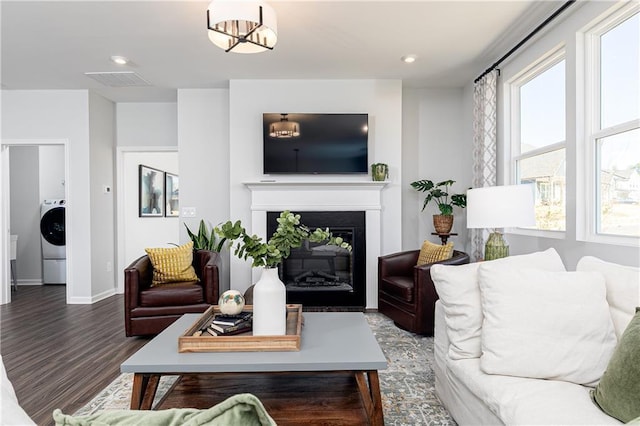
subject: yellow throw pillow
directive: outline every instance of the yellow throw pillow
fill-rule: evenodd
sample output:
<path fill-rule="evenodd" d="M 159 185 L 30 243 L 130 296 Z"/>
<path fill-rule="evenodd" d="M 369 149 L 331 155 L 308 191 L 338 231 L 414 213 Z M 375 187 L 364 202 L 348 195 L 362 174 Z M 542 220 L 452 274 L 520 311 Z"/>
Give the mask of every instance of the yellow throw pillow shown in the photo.
<path fill-rule="evenodd" d="M 421 265 L 433 263 L 438 261 L 450 259 L 453 254 L 453 242 L 450 242 L 444 245 L 435 244 L 427 240 L 425 240 L 422 245 L 418 259 L 417 264 L 419 266 Z"/>
<path fill-rule="evenodd" d="M 169 248 L 146 248 L 145 250 L 148 255 L 153 266 L 153 271 L 152 286 L 157 286 L 167 284 L 189 281 L 199 281 L 192 264 L 193 258 L 193 243 L 192 241 L 181 246 Z"/>

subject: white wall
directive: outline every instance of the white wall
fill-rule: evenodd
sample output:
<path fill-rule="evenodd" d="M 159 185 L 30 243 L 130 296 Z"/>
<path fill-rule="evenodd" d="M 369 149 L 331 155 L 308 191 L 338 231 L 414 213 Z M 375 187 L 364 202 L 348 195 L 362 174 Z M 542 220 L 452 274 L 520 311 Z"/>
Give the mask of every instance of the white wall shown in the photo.
<path fill-rule="evenodd" d="M 92 214 L 91 223 L 91 261 L 92 265 L 91 292 L 94 301 L 107 297 L 115 293 L 115 277 L 114 273 L 115 251 L 115 202 L 113 193 L 114 177 L 115 112 L 115 104 L 101 96 L 91 93 L 89 99 L 90 162 L 91 166 L 90 188 L 91 194 L 91 210 Z M 105 192 L 105 186 L 111 189 Z"/>
<path fill-rule="evenodd" d="M 16 259 L 18 285 L 27 284 L 42 284 L 42 273 L 40 231 L 40 206 L 41 202 L 39 190 L 40 181 L 39 174 L 39 148 L 35 146 L 10 146 L 10 233 L 18 236 Z"/>
<path fill-rule="evenodd" d="M 65 195 L 64 168 L 65 170 L 64 147 L 61 145 L 43 145 L 39 147 L 39 158 L 43 161 L 39 161 L 39 193 L 40 201 L 47 199 L 64 199 Z"/>
<path fill-rule="evenodd" d="M 177 146 L 177 103 L 119 103 L 116 105 L 117 123 L 117 146 L 133 146 L 137 147 L 146 146 L 150 147 L 165 146 Z"/>
<path fill-rule="evenodd" d="M 440 212 L 433 201 L 421 212 L 426 193 L 415 191 L 410 185 L 412 181 L 427 179 L 437 182 L 450 179 L 456 181 L 451 190 L 455 193 L 465 193 L 471 182 L 471 154 L 472 145 L 462 117 L 464 116 L 464 93 L 461 88 L 419 89 L 403 89 L 403 175 L 402 179 L 403 203 L 403 249 L 409 250 L 419 248 L 424 239 L 439 243 L 441 239 L 430 234 L 434 231 L 432 215 Z M 454 225 L 452 231 L 460 235 L 450 238 L 457 250 L 464 251 L 467 243 L 465 210 L 454 207 Z"/>
<path fill-rule="evenodd" d="M 390 182 L 382 192 L 382 253 L 392 253 L 400 250 L 402 234 L 401 210 L 402 136 L 402 93 L 401 82 L 397 80 L 231 80 L 230 85 L 229 117 L 230 167 L 230 219 L 235 220 L 240 219 L 247 228 L 251 229 L 250 193 L 242 182 L 261 180 L 265 177 L 262 173 L 262 113 L 267 112 L 363 112 L 369 114 L 369 163 L 382 162 L 390 166 Z M 231 261 L 231 287 L 240 289 L 245 288 L 252 282 L 250 263 L 233 257 Z M 370 176 L 333 175 L 329 176 L 305 176 L 304 180 L 370 180 Z M 278 180 L 300 180 L 301 176 L 269 176 Z M 366 265 L 370 268 L 376 265 Z"/>
<path fill-rule="evenodd" d="M 118 266 L 118 276 L 122 279 L 124 268 L 137 258 L 145 254 L 144 249 L 150 247 L 171 247 L 171 243 L 179 244 L 179 219 L 175 217 L 139 217 L 138 183 L 139 179 L 139 164 L 144 165 L 167 172 L 178 174 L 178 152 L 123 152 L 123 179 L 126 184 L 122 187 L 123 210 L 122 235 L 124 235 L 124 266 Z"/>
<path fill-rule="evenodd" d="M 67 302 L 72 303 L 89 303 L 91 299 L 91 241 L 90 176 L 88 100 L 88 92 L 81 90 L 58 90 L 54 91 L 36 90 L 32 91 L 14 90 L 2 90 L 2 139 L 68 139 L 68 160 L 69 178 L 66 184 L 69 196 L 66 213 L 67 223 L 72 222 L 72 227 L 67 226 L 67 248 L 68 258 L 67 267 L 70 272 L 67 277 Z"/>
<path fill-rule="evenodd" d="M 229 135 L 229 89 L 178 89 L 178 132 L 179 162 L 181 174 L 180 181 L 180 207 L 193 207 L 196 211 L 194 218 L 180 218 L 194 233 L 197 229 L 201 219 L 210 227 L 229 220 L 230 193 L 229 174 L 230 169 L 229 152 L 230 148 Z M 225 257 L 224 266 L 220 272 L 221 290 L 229 289 L 229 272 L 227 256 L 228 251 L 222 251 Z M 185 227 L 180 225 L 180 241 L 184 242 L 189 240 Z"/>
<path fill-rule="evenodd" d="M 419 230 L 422 222 L 420 212 L 416 206 L 417 200 L 417 192 L 410 187 L 410 183 L 420 178 L 420 161 L 418 157 L 419 147 L 419 128 L 421 91 L 411 88 L 404 88 L 402 102 L 402 169 L 401 180 L 402 202 L 402 251 L 413 250 L 420 247 L 420 243 L 426 238 Z"/>
<path fill-rule="evenodd" d="M 177 103 L 117 103 L 116 108 L 116 159 L 118 179 L 114 193 L 117 199 L 117 260 L 115 269 L 117 285 L 117 292 L 122 293 L 124 289 L 124 270 L 132 261 L 145 254 L 144 248 L 149 247 L 167 246 L 168 243 L 179 243 L 179 218 L 139 218 L 138 213 L 138 165 L 142 164 L 179 175 L 177 147 Z"/>
<path fill-rule="evenodd" d="M 501 84 L 508 81 L 524 68 L 537 60 L 543 55 L 564 44 L 566 49 L 567 89 L 567 106 L 568 110 L 566 123 L 567 133 L 566 151 L 567 159 L 567 215 L 566 232 L 558 238 L 511 234 L 507 236 L 512 254 L 526 253 L 553 247 L 557 249 L 569 269 L 574 269 L 577 262 L 583 255 L 593 255 L 605 260 L 629 265 L 640 266 L 640 248 L 628 246 L 584 242 L 577 239 L 579 231 L 576 219 L 577 202 L 583 194 L 577 194 L 578 182 L 581 177 L 578 172 L 585 160 L 581 153 L 584 140 L 580 137 L 582 124 L 579 118 L 580 113 L 575 110 L 583 106 L 582 100 L 576 98 L 584 83 L 581 78 L 575 78 L 575 68 L 580 69 L 580 61 L 583 55 L 579 38 L 576 34 L 588 24 L 609 10 L 614 2 L 585 2 L 580 5 L 572 7 L 574 11 L 559 24 L 510 59 L 502 68 L 499 86 L 499 95 L 498 122 L 504 124 L 498 128 L 499 149 L 499 158 L 507 156 L 509 138 L 505 129 L 504 108 L 504 101 L 506 94 Z M 503 162 L 498 169 L 500 183 L 508 182 Z"/>

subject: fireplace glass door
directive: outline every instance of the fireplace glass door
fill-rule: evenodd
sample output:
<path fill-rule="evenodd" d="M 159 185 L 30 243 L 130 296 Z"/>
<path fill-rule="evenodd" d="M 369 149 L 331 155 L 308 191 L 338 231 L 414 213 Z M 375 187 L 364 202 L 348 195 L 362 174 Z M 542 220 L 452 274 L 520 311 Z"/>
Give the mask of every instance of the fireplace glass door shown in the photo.
<path fill-rule="evenodd" d="M 311 229 L 329 227 L 334 236 L 341 237 L 352 246 L 352 251 L 334 246 L 306 241 L 300 248 L 292 249 L 290 256 L 279 267 L 280 279 L 284 282 L 287 290 L 287 303 L 299 303 L 307 307 L 348 308 L 363 310 L 365 306 L 366 283 L 365 278 L 365 212 L 300 212 L 301 222 Z M 281 212 L 267 212 L 267 230 L 269 235 L 273 234 L 277 227 L 277 218 Z"/>

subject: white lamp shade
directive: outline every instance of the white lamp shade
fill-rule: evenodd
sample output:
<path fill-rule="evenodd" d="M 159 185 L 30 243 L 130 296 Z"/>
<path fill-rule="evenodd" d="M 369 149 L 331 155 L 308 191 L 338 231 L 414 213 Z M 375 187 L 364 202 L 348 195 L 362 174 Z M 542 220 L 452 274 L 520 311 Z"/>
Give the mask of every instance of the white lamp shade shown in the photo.
<path fill-rule="evenodd" d="M 269 5 L 262 1 L 240 0 L 215 0 L 210 3 L 208 8 L 211 28 L 218 24 L 222 29 L 226 24 L 229 29 L 234 21 L 239 21 L 239 34 L 245 36 L 248 31 L 245 23 L 256 24 L 260 23 L 260 7 L 262 7 L 262 19 L 263 25 L 252 34 L 256 37 L 259 37 L 260 41 L 272 48 L 277 43 L 277 19 L 274 9 Z M 221 48 L 227 50 L 235 41 L 233 38 L 215 31 L 208 30 L 208 36 L 212 43 Z M 231 52 L 240 53 L 257 53 L 267 50 L 266 48 L 249 42 L 239 43 Z"/>
<path fill-rule="evenodd" d="M 533 185 L 520 185 L 496 186 L 471 189 L 467 191 L 467 228 L 495 228 L 535 226 L 535 202 Z"/>

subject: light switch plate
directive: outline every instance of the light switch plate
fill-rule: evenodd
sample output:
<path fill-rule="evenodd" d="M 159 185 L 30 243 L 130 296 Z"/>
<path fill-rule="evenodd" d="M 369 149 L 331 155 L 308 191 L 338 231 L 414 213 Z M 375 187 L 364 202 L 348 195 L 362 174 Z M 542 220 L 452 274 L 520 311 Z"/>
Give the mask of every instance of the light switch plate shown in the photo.
<path fill-rule="evenodd" d="M 182 207 L 181 210 L 181 216 L 184 217 L 195 217 L 196 215 L 196 208 L 194 207 Z"/>

